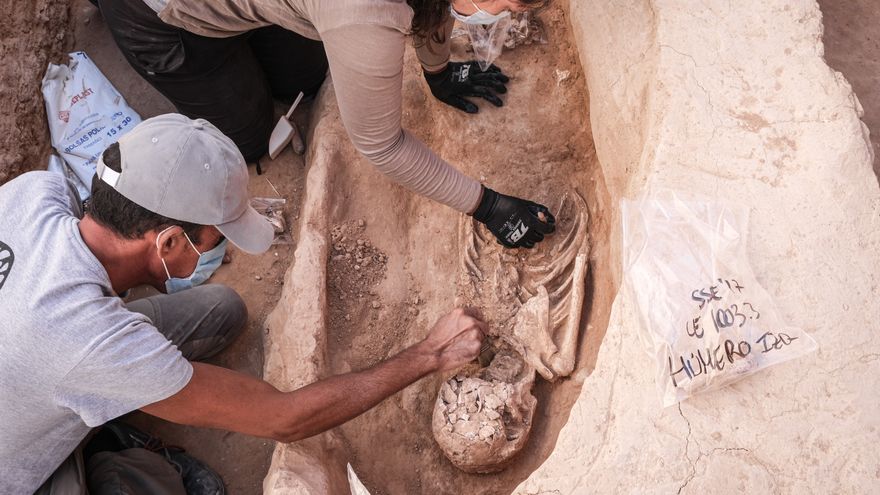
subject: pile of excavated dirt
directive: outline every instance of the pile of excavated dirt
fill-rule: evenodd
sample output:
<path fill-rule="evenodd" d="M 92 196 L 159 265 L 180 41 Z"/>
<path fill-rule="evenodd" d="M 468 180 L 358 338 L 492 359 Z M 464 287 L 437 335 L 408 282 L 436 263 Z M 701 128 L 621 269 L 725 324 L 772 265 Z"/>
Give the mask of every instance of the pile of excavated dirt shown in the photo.
<path fill-rule="evenodd" d="M 0 69 L 0 184 L 27 170 L 46 167 L 50 146 L 46 116 L 41 90 L 41 81 L 49 61 L 55 61 L 61 57 L 64 46 L 68 23 L 68 0 L 22 0 L 8 3 L 0 36 L 0 59 L 3 65 Z"/>
<path fill-rule="evenodd" d="M 370 366 L 387 357 L 388 339 L 398 340 L 403 336 L 411 311 L 405 308 L 400 312 L 392 333 L 374 331 L 377 324 L 382 303 L 375 289 L 385 279 L 387 256 L 376 248 L 365 234 L 365 221 L 359 220 L 344 223 L 333 228 L 331 235 L 332 249 L 328 266 L 328 287 L 330 324 L 328 328 L 328 338 L 333 340 L 335 345 L 349 349 L 364 349 L 360 356 L 364 358 L 351 363 L 355 370 Z M 351 332 L 352 326 L 363 326 L 367 332 Z M 381 334 L 381 338 L 374 338 L 376 334 Z"/>

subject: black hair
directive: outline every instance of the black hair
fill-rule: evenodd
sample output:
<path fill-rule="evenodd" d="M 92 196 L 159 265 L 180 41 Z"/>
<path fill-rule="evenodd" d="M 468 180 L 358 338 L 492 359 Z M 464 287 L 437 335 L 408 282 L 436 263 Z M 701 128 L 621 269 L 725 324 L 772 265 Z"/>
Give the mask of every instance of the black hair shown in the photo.
<path fill-rule="evenodd" d="M 173 226 L 180 226 L 194 244 L 199 242 L 199 235 L 204 226 L 192 223 L 171 219 L 155 213 L 131 201 L 95 175 L 92 180 L 91 195 L 89 199 L 86 214 L 99 224 L 107 228 L 120 237 L 127 239 L 140 239 L 148 232 L 155 229 L 161 230 Z M 118 143 L 114 143 L 104 151 L 102 156 L 104 165 L 117 172 L 121 172 L 121 151 Z"/>

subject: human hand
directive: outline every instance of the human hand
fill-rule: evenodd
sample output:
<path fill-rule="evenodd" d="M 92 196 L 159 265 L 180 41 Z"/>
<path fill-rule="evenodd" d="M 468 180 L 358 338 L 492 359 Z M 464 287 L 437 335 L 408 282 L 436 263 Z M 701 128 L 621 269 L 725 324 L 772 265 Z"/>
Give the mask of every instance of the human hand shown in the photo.
<path fill-rule="evenodd" d="M 503 102 L 495 93 L 506 94 L 506 84 L 510 79 L 496 66 L 492 65 L 485 71 L 481 71 L 477 61 L 469 62 L 450 62 L 444 70 L 435 74 L 425 73 L 425 78 L 433 95 L 441 101 L 468 113 L 477 113 L 479 109 L 476 105 L 463 97 L 481 97 L 498 107 L 502 106 Z"/>
<path fill-rule="evenodd" d="M 488 229 L 495 235 L 499 243 L 509 248 L 515 248 L 519 247 L 532 248 L 537 243 L 543 240 L 545 235 L 552 234 L 555 230 L 555 218 L 545 206 L 526 200 L 498 193 L 484 186 L 482 198 L 479 205 L 473 214 L 475 219 L 485 224 Z"/>
<path fill-rule="evenodd" d="M 437 371 L 446 371 L 458 368 L 473 360 L 479 355 L 485 333 L 489 329 L 478 312 L 472 308 L 457 308 L 439 319 L 427 336 L 421 343 L 425 350 L 436 356 L 438 360 L 438 366 Z"/>

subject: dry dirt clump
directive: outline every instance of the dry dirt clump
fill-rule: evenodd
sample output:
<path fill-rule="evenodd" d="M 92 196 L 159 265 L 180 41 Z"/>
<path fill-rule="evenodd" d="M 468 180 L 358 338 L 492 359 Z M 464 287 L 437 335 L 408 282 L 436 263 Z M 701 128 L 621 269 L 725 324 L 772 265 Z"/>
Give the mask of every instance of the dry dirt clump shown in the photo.
<path fill-rule="evenodd" d="M 68 20 L 68 2 L 61 0 L 20 0 L 15 2 L 13 8 L 4 9 L 3 31 L 0 35 L 0 58 L 3 62 L 3 68 L 0 72 L 0 185 L 24 171 L 36 168 L 45 168 L 49 149 L 48 129 L 41 91 L 41 81 L 49 61 L 60 57 L 63 50 Z M 12 7 L 13 2 L 6 2 L 8 7 Z"/>
<path fill-rule="evenodd" d="M 328 268 L 329 310 L 330 318 L 330 335 L 335 338 L 337 344 L 349 346 L 353 343 L 354 334 L 348 329 L 361 326 L 374 327 L 383 309 L 383 305 L 375 291 L 376 286 L 385 278 L 388 256 L 375 247 L 365 234 L 366 224 L 362 219 L 334 226 L 331 233 L 332 246 Z M 383 336 L 381 341 L 367 340 L 358 344 L 376 347 L 369 355 L 378 357 L 368 363 L 357 363 L 363 365 L 374 364 L 387 346 L 384 341 L 387 337 Z"/>
<path fill-rule="evenodd" d="M 488 367 L 478 370 L 473 367 L 462 370 L 443 384 L 437 398 L 432 425 L 434 436 L 445 455 L 457 468 L 470 473 L 493 473 L 504 469 L 525 444 L 528 439 L 537 400 L 531 393 L 535 374 L 534 369 L 525 366 L 521 357 L 513 351 L 505 349 L 496 354 Z"/>

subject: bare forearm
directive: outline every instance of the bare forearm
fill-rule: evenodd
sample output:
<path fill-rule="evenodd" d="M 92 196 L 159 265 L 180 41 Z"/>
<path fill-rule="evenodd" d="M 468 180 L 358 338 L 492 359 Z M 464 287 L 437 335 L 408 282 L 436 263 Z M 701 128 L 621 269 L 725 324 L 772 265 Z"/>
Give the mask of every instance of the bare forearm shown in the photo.
<path fill-rule="evenodd" d="M 312 436 L 342 424 L 363 413 L 405 387 L 437 369 L 438 363 L 437 354 L 424 350 L 424 346 L 416 345 L 403 351 L 399 354 L 367 370 L 333 376 L 288 393 L 287 401 L 291 410 L 289 428 L 285 432 L 283 441 L 294 441 Z"/>
<path fill-rule="evenodd" d="M 357 416 L 415 381 L 432 372 L 454 369 L 476 358 L 487 327 L 473 310 L 456 309 L 441 318 L 422 341 L 391 358 L 366 370 L 331 377 L 290 392 L 282 392 L 266 382 L 238 372 L 203 363 L 193 363 L 193 374 L 190 382 L 173 396 L 143 407 L 144 412 L 177 423 L 218 428 L 288 442 L 303 439 L 339 425 Z"/>
<path fill-rule="evenodd" d="M 170 398 L 144 407 L 143 412 L 177 423 L 217 428 L 289 442 L 309 437 L 339 425 L 357 416 L 413 382 L 437 369 L 439 357 L 420 343 L 369 369 L 330 377 L 290 392 L 281 392 L 265 381 L 234 371 L 202 363 L 193 363 L 193 378 L 185 388 Z"/>

